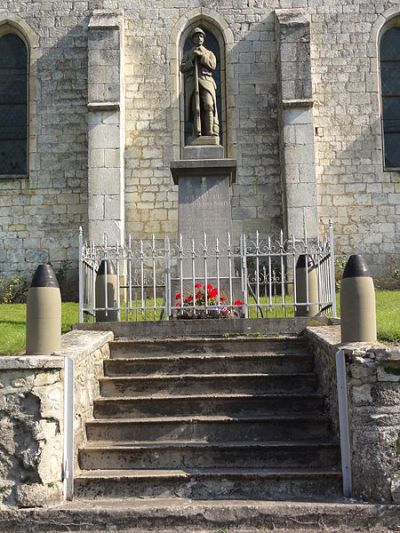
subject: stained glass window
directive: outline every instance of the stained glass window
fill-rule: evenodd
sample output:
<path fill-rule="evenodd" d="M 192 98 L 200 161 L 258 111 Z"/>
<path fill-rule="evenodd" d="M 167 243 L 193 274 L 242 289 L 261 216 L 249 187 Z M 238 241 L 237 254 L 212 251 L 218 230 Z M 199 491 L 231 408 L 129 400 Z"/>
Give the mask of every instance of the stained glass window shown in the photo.
<path fill-rule="evenodd" d="M 393 27 L 384 33 L 381 40 L 380 50 L 381 68 L 382 104 L 384 138 L 385 168 L 400 168 L 400 27 Z"/>
<path fill-rule="evenodd" d="M 13 33 L 8 33 L 0 38 L 0 175 L 27 175 L 27 49 L 25 44 L 19 36 Z"/>

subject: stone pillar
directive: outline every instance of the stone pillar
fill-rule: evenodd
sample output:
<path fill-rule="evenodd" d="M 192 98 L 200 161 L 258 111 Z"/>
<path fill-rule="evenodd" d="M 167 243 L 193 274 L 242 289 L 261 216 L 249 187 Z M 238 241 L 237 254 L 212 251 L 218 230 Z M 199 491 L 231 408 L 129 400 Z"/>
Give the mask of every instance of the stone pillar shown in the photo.
<path fill-rule="evenodd" d="M 124 195 L 124 149 L 125 145 L 123 63 L 123 16 L 119 13 L 111 13 L 101 10 L 95 10 L 89 22 L 88 41 L 88 193 L 88 223 L 90 240 L 101 242 L 104 233 L 108 234 L 108 243 L 123 242 L 125 230 Z"/>
<path fill-rule="evenodd" d="M 276 32 L 278 47 L 278 81 L 280 97 L 280 139 L 281 177 L 284 211 L 284 225 L 287 236 L 303 234 L 303 214 L 306 214 L 306 225 L 309 237 L 316 237 L 318 233 L 317 190 L 316 179 L 313 116 L 313 104 L 311 74 L 310 43 L 310 20 L 301 9 L 282 9 L 276 11 Z"/>

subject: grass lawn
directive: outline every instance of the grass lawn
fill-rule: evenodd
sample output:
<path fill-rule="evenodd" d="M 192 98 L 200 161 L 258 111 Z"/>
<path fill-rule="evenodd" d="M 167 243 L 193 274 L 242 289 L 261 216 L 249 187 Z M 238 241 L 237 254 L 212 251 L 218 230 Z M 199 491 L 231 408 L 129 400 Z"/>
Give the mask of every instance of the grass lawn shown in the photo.
<path fill-rule="evenodd" d="M 25 322 L 26 308 L 25 304 L 0 304 L 0 355 L 9 355 L 21 353 L 25 347 Z M 400 290 L 396 291 L 388 291 L 376 290 L 377 312 L 377 321 L 378 337 L 380 341 L 389 342 L 400 343 Z M 79 309 L 77 303 L 63 303 L 62 308 L 62 332 L 64 333 L 70 330 L 73 324 L 78 322 L 79 316 Z M 153 315 L 152 311 L 145 314 L 152 315 L 147 317 L 150 321 Z M 255 310 L 251 312 L 251 316 L 256 315 Z M 338 297 L 338 313 L 340 303 Z M 126 318 L 122 313 L 122 319 Z"/>
<path fill-rule="evenodd" d="M 25 348 L 26 324 L 26 304 L 0 304 L 0 355 L 11 355 L 23 352 Z M 62 332 L 65 333 L 71 330 L 73 324 L 77 323 L 79 319 L 79 305 L 76 303 L 62 303 Z"/>
<path fill-rule="evenodd" d="M 400 290 L 392 291 L 377 290 L 376 293 L 377 328 L 378 335 L 378 339 L 384 342 L 400 343 Z"/>

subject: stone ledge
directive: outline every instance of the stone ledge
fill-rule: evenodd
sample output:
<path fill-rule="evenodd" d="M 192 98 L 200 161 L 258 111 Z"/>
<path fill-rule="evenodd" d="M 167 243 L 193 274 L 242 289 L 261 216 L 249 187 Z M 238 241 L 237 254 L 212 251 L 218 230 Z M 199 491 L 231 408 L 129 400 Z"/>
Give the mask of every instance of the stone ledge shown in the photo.
<path fill-rule="evenodd" d="M 62 336 L 62 343 L 61 350 L 54 355 L 50 355 L 10 356 L 6 356 L 0 357 L 0 370 L 29 369 L 60 369 L 64 367 L 64 357 L 67 356 L 75 359 L 82 356 L 87 356 L 94 352 L 108 342 L 112 341 L 114 338 L 112 331 L 87 331 L 76 329 Z"/>
<path fill-rule="evenodd" d="M 89 22 L 88 27 L 90 31 L 92 29 L 97 30 L 105 30 L 120 29 L 123 25 L 123 10 L 112 11 L 97 9 L 99 10 L 94 10 Z"/>
<path fill-rule="evenodd" d="M 107 343 L 114 339 L 114 334 L 110 331 L 85 331 L 78 329 L 74 329 L 74 330 L 62 336 L 62 346 L 60 352 L 55 355 L 67 356 L 74 359 L 78 357 L 90 355 Z"/>
<path fill-rule="evenodd" d="M 390 357 L 396 360 L 400 358 L 400 346 L 389 346 L 379 342 L 378 341 L 374 343 L 368 342 L 341 343 L 340 330 L 340 326 L 335 325 L 333 326 L 307 327 L 305 333 L 308 336 L 320 342 L 329 349 L 343 350 L 346 355 L 353 355 L 357 357 L 368 352 L 372 352 L 382 355 L 392 356 Z"/>
<path fill-rule="evenodd" d="M 171 161 L 170 166 L 174 182 L 174 184 L 178 184 L 180 178 L 187 177 L 194 177 L 199 176 L 203 177 L 212 176 L 218 176 L 229 177 L 230 183 L 235 183 L 236 175 L 237 161 L 234 159 L 229 159 L 192 159 Z"/>
<path fill-rule="evenodd" d="M 88 331 L 112 331 L 116 337 L 135 338 L 164 338 L 194 336 L 192 337 L 240 336 L 250 336 L 265 335 L 272 336 L 292 334 L 297 335 L 303 332 L 309 324 L 326 324 L 330 321 L 324 317 L 316 318 L 299 317 L 295 318 L 269 318 L 247 319 L 243 318 L 214 320 L 210 319 L 176 320 L 135 322 L 82 323 L 78 324 L 73 328 Z"/>
<path fill-rule="evenodd" d="M 307 327 L 305 331 L 305 335 L 323 344 L 328 349 L 337 347 L 337 350 L 340 343 L 340 326 L 336 325 L 332 325 L 334 326 Z"/>
<path fill-rule="evenodd" d="M 291 8 L 289 9 L 276 9 L 275 12 L 276 17 L 280 25 L 288 26 L 305 25 L 310 24 L 310 15 L 306 11 L 301 8 Z"/>
<path fill-rule="evenodd" d="M 105 111 L 118 111 L 120 108 L 120 102 L 91 102 L 87 104 L 87 106 L 89 111 L 96 111 L 100 112 Z"/>
<path fill-rule="evenodd" d="M 19 369 L 23 370 L 48 369 L 60 369 L 64 367 L 64 359 L 62 356 L 40 355 L 31 356 L 6 356 L 0 357 L 0 370 L 14 370 Z"/>
<path fill-rule="evenodd" d="M 283 100 L 282 99 L 281 104 L 283 108 L 294 108 L 301 107 L 308 108 L 313 107 L 314 103 L 313 99 L 289 99 L 287 100 Z"/>

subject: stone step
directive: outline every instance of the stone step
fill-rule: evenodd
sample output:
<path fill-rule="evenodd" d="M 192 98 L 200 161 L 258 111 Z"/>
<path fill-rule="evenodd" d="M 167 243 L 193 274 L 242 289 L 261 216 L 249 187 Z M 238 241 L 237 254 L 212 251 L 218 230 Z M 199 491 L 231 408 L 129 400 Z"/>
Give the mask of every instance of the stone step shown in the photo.
<path fill-rule="evenodd" d="M 217 469 L 186 469 L 182 470 L 107 470 L 83 471 L 75 480 L 75 493 L 78 498 L 112 498 L 116 497 L 165 498 L 175 497 L 208 500 L 234 499 L 277 500 L 300 499 L 320 499 L 322 494 L 325 498 L 338 496 L 341 492 L 341 473 L 336 469 Z"/>
<path fill-rule="evenodd" d="M 17 511 L 12 507 L 4 507 L 0 514 L 0 531 L 10 533 L 50 533 L 72 531 L 104 533 L 105 531 L 131 533 L 266 533 L 271 531 L 283 533 L 343 533 L 366 532 L 373 533 L 394 532 L 398 530 L 399 520 L 399 505 L 372 503 L 356 503 L 335 494 L 331 497 L 322 492 L 312 501 L 308 501 L 304 498 L 299 501 L 267 501 L 222 499 L 218 500 L 196 500 L 173 497 L 169 498 L 111 498 L 98 500 L 77 498 L 54 506 L 31 509 L 21 509 Z"/>
<path fill-rule="evenodd" d="M 333 468 L 339 465 L 340 452 L 337 442 L 322 442 L 308 441 L 298 442 L 246 442 L 240 441 L 230 442 L 175 441 L 177 442 L 140 442 L 118 443 L 111 445 L 99 443 L 85 445 L 79 452 L 79 467 L 84 470 L 101 469 L 150 469 L 217 468 L 231 467 L 240 468 Z"/>
<path fill-rule="evenodd" d="M 104 371 L 106 376 L 114 377 L 135 374 L 145 375 L 150 374 L 157 375 L 194 373 L 199 372 L 205 374 L 213 373 L 218 374 L 247 372 L 254 373 L 258 372 L 279 373 L 313 372 L 313 357 L 308 354 L 299 354 L 295 355 L 285 354 L 221 354 L 217 355 L 213 354 L 189 355 L 185 354 L 142 358 L 117 358 L 104 361 Z"/>
<path fill-rule="evenodd" d="M 197 394 L 214 392 L 225 393 L 243 392 L 250 393 L 285 392 L 293 391 L 300 392 L 312 392 L 316 390 L 317 382 L 316 375 L 312 373 L 284 374 L 266 374 L 260 373 L 244 374 L 227 374 L 223 376 L 211 374 L 199 374 L 156 376 L 144 376 L 105 378 L 99 380 L 101 395 L 107 397 L 113 396 L 136 395 L 149 396 L 180 395 L 186 393 Z"/>
<path fill-rule="evenodd" d="M 218 338 L 172 339 L 118 340 L 110 343 L 110 354 L 111 358 L 132 357 L 136 358 L 141 357 L 149 357 L 188 354 L 216 354 L 220 353 L 241 354 L 241 353 L 248 354 L 263 353 L 268 354 L 280 353 L 303 354 L 307 353 L 307 343 L 304 339 L 296 337 L 288 337 L 274 338 L 262 337 L 260 338 L 236 337 L 234 338 Z"/>
<path fill-rule="evenodd" d="M 187 440 L 191 439 L 207 441 L 232 441 L 236 440 L 257 441 L 270 440 L 268 441 L 325 440 L 329 438 L 329 421 L 327 417 L 322 415 L 302 415 L 265 416 L 230 417 L 218 416 L 209 416 L 157 417 L 137 419 L 104 419 L 94 420 L 86 423 L 87 439 L 95 441 L 103 441 L 113 443 L 120 441 L 164 441 Z"/>
<path fill-rule="evenodd" d="M 139 418 L 155 416 L 176 416 L 219 415 L 224 416 L 259 415 L 270 415 L 306 412 L 322 413 L 324 406 L 324 399 L 322 395 L 317 393 L 304 393 L 298 394 L 288 393 L 257 394 L 256 395 L 240 394 L 225 394 L 187 395 L 159 397 L 120 397 L 100 398 L 94 401 L 94 418 L 123 418 Z"/>

